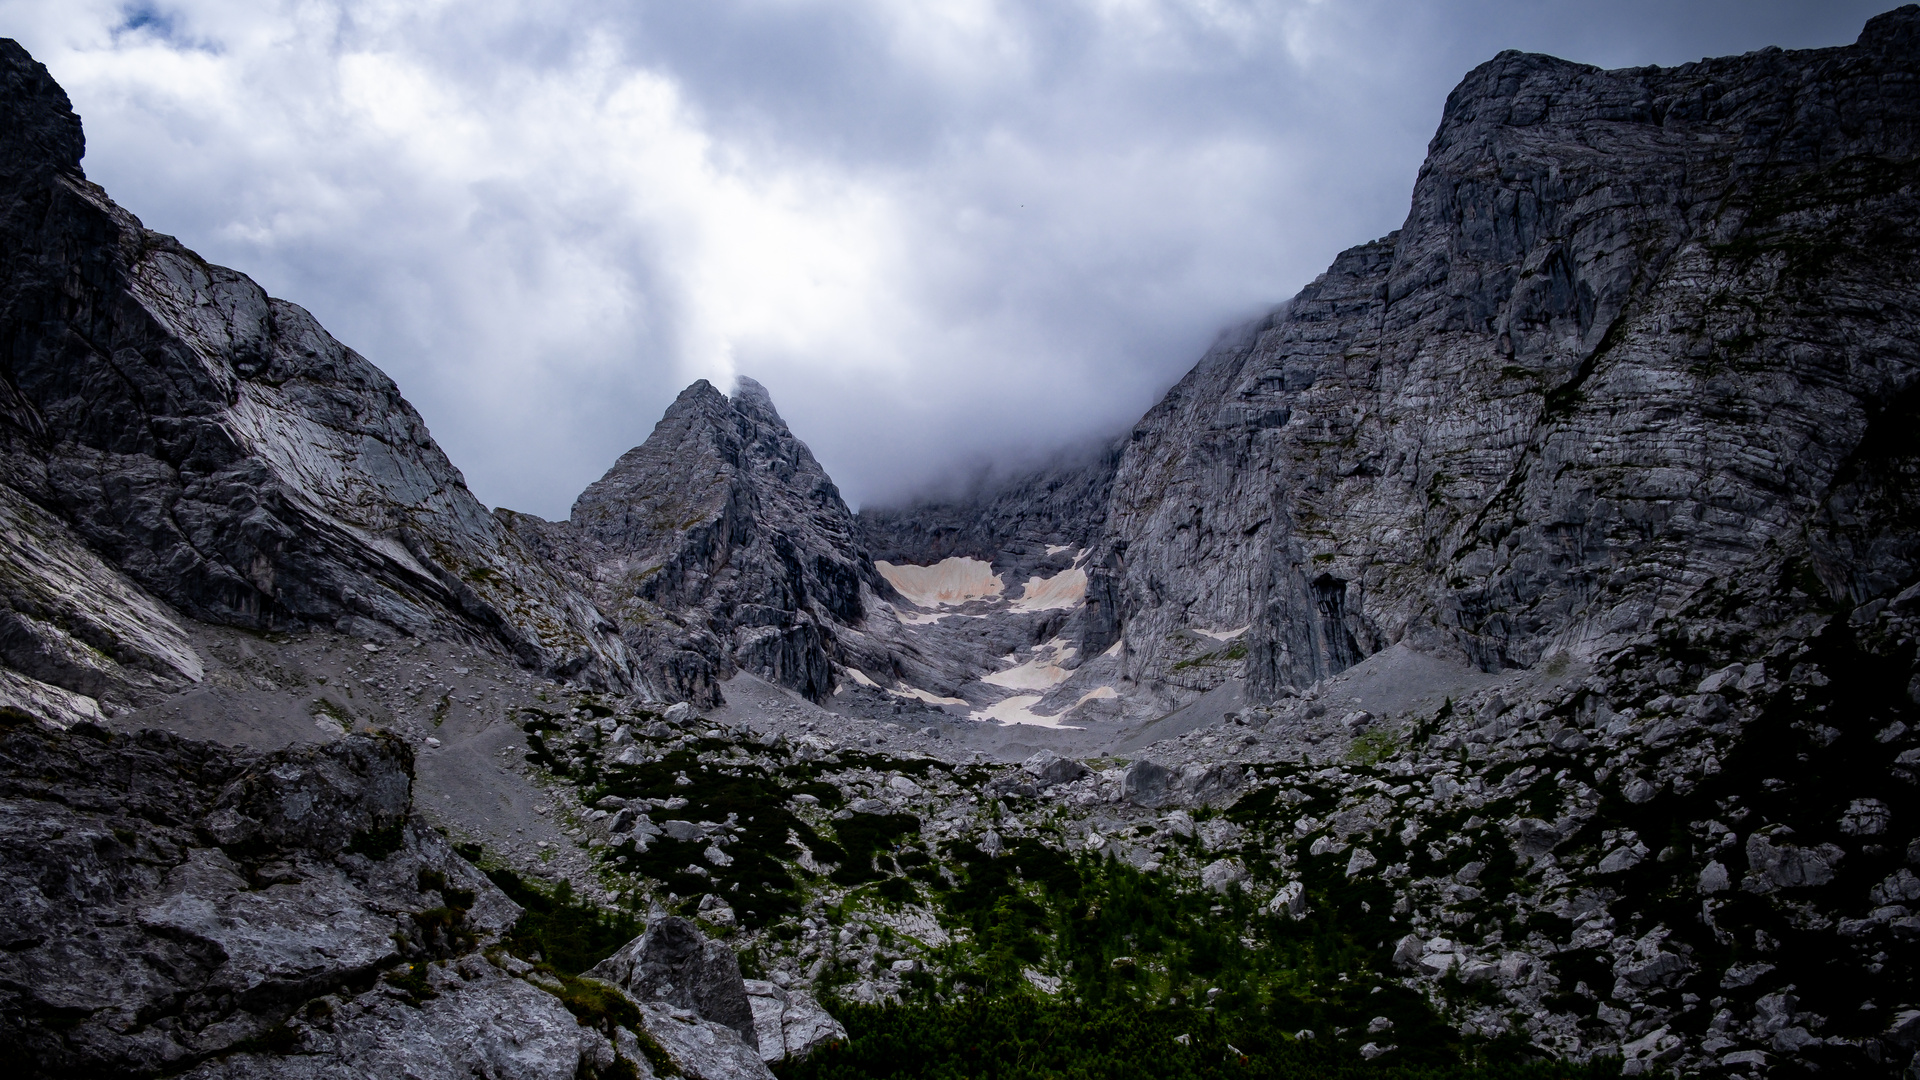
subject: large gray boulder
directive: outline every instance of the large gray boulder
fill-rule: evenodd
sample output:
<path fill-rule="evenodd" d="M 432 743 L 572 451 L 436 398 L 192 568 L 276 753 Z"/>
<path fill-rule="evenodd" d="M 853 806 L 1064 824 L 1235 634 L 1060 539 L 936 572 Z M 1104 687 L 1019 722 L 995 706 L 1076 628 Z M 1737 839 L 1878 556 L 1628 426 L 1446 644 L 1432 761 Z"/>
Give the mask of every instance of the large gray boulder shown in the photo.
<path fill-rule="evenodd" d="M 1174 787 L 1175 775 L 1171 770 L 1148 759 L 1143 758 L 1130 764 L 1121 776 L 1122 797 L 1128 802 L 1144 808 L 1156 808 L 1166 805 L 1174 799 Z"/>
<path fill-rule="evenodd" d="M 1074 782 L 1090 775 L 1092 770 L 1080 762 L 1043 749 L 1028 757 L 1022 764 L 1022 769 L 1036 778 L 1042 787 Z"/>
<path fill-rule="evenodd" d="M 757 1047 L 756 1025 L 736 955 L 724 945 L 707 939 L 691 921 L 679 917 L 661 915 L 650 920 L 646 931 L 585 974 L 617 986 L 642 1004 L 659 1003 L 682 1009 L 732 1030 L 748 1047 Z"/>
<path fill-rule="evenodd" d="M 674 1006 L 663 1001 L 641 1003 L 640 1016 L 643 1029 L 665 1053 L 675 1071 L 689 1080 L 773 1080 L 773 1075 L 757 1050 L 742 1039 L 733 1028 L 702 1017 L 693 1010 Z"/>
<path fill-rule="evenodd" d="M 409 1080 L 575 1080 L 578 1076 L 621 1075 L 614 1067 L 623 1057 L 635 1075 L 650 1076 L 650 1062 L 631 1037 L 613 1040 L 577 1020 L 555 996 L 505 974 L 475 955 L 460 962 L 428 964 L 424 982 L 430 997 L 410 1001 L 382 991 L 326 1000 L 325 1007 L 304 1009 L 285 1027 L 280 1053 L 244 1052 L 208 1062 L 186 1074 L 187 1080 L 328 1080 L 338 1077 L 405 1077 Z"/>

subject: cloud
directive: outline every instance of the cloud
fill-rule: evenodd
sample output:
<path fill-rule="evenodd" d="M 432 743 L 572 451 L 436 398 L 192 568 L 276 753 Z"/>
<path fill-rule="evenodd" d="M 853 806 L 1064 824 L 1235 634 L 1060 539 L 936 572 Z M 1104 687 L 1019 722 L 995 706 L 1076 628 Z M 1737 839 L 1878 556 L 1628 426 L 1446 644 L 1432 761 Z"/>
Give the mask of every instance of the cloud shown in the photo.
<path fill-rule="evenodd" d="M 1396 228 L 1446 92 L 1468 68 L 1506 47 L 1530 48 L 1606 65 L 1674 62 L 1777 44 L 1793 47 L 1849 42 L 1876 5 L 1734 2 L 1549 5 L 1513 0 L 1405 5 L 1376 0 L 838 0 L 395 2 L 391 0 L 186 0 L 137 3 L 0 1 L 5 26 L 61 79 L 87 124 L 89 174 L 145 221 L 313 310 L 332 331 L 394 376 L 483 500 L 553 516 L 651 426 L 687 381 L 753 374 L 855 502 L 903 498 L 961 467 L 1028 458 L 1124 428 L 1189 366 L 1220 327 L 1292 294 L 1343 248 Z"/>

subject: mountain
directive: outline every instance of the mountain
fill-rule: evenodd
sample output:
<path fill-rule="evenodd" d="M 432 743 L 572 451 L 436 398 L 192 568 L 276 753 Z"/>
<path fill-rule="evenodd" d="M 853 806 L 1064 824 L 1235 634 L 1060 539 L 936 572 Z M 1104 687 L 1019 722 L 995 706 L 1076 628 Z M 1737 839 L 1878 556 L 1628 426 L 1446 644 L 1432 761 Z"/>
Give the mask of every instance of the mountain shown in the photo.
<path fill-rule="evenodd" d="M 1107 503 L 1080 511 L 1094 540 L 1081 654 L 1124 642 L 1126 679 L 1165 684 L 1190 657 L 1185 631 L 1244 631 L 1246 692 L 1257 701 L 1289 695 L 1400 642 L 1492 671 L 1528 667 L 1553 654 L 1600 657 L 1686 608 L 1710 582 L 1775 582 L 1803 567 L 1823 605 L 1889 598 L 1915 578 L 1898 443 L 1914 411 L 1915 93 L 1902 75 L 1914 58 L 1913 21 L 1903 10 L 1873 21 L 1853 47 L 1789 53 L 1777 49 L 1676 67 L 1605 71 L 1535 54 L 1506 53 L 1473 71 L 1450 96 L 1400 230 L 1345 252 L 1299 296 L 1219 343 L 1124 439 Z M 992 495 L 946 517 L 995 521 Z M 1873 498 L 1852 491 L 1866 470 L 1881 487 Z"/>
<path fill-rule="evenodd" d="M 616 617 L 648 687 L 661 697 L 713 705 L 720 700 L 718 683 L 743 670 L 819 701 L 832 694 L 839 634 L 863 621 L 871 593 L 891 591 L 856 544 L 853 515 L 808 448 L 792 435 L 761 385 L 743 378 L 730 398 L 702 379 L 679 395 L 647 440 L 622 456 L 605 475 L 580 494 L 566 522 L 549 523 L 525 514 L 503 513 L 500 517 Z"/>
<path fill-rule="evenodd" d="M 179 617 L 269 632 L 325 625 L 367 637 L 446 635 L 496 642 L 536 671 L 624 687 L 630 661 L 612 625 L 499 525 L 473 496 L 389 378 L 327 334 L 307 312 L 143 226 L 83 176 L 81 127 L 60 87 L 17 44 L 0 46 L 5 123 L 0 130 L 0 417 L 0 512 L 6 515 L 8 615 L 0 643 L 9 702 L 28 711 L 87 716 L 101 697 L 128 705 L 196 681 L 200 670 Z"/>
<path fill-rule="evenodd" d="M 1385 1075 L 1914 1075 L 1920 1058 L 1920 344 L 1920 6 L 1874 18 L 1853 45 L 1614 71 L 1508 52 L 1471 71 L 1449 98 L 1402 229 L 1347 251 L 1301 293 L 1222 337 L 1152 410 L 1107 449 L 939 499 L 854 513 L 757 384 L 696 385 L 557 522 L 479 508 L 389 381 L 290 306 L 143 229 L 81 176 L 79 128 L 57 86 L 13 44 L 0 45 L 0 338 L 6 421 L 0 434 L 0 912 L 0 1044 L 43 1075 L 313 1076 L 346 1066 L 422 1075 L 731 1077 L 928 1074 Z"/>

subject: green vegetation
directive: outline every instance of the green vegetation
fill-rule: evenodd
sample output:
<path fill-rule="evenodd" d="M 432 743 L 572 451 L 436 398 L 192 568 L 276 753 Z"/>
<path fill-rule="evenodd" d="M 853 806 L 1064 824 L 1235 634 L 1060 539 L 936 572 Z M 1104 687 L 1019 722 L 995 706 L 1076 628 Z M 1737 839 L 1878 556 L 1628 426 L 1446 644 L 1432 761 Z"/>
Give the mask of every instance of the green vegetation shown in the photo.
<path fill-rule="evenodd" d="M 550 892 L 528 882 L 509 869 L 488 869 L 488 877 L 525 910 L 508 939 L 509 950 L 526 960 L 544 964 L 561 976 L 575 976 L 597 964 L 644 931 L 644 921 L 623 912 L 611 911 L 575 901 L 569 884 L 563 881 Z"/>
<path fill-rule="evenodd" d="M 1347 755 L 1349 762 L 1365 766 L 1375 766 L 1389 757 L 1398 749 L 1398 741 L 1394 734 L 1383 728 L 1374 728 L 1354 737 Z"/>
<path fill-rule="evenodd" d="M 1618 1075 L 1618 1063 L 1611 1058 L 1590 1066 L 1525 1062 L 1519 1054 L 1488 1046 L 1474 1063 L 1411 1061 L 1397 1050 L 1368 1063 L 1352 1047 L 1321 1032 L 1310 1038 L 1256 1013 L 1220 1009 L 1104 1007 L 1005 997 L 943 1006 L 851 1007 L 838 1013 L 851 1036 L 846 1043 L 821 1049 L 804 1061 L 776 1069 L 783 1080 L 855 1080 L 914 1077 L 929 1080 L 1040 1080 L 1044 1078 L 1263 1078 L 1413 1080 L 1472 1077 L 1481 1080 L 1574 1080 Z M 1400 1041 L 1405 1037 L 1396 1031 L 1378 1038 Z"/>

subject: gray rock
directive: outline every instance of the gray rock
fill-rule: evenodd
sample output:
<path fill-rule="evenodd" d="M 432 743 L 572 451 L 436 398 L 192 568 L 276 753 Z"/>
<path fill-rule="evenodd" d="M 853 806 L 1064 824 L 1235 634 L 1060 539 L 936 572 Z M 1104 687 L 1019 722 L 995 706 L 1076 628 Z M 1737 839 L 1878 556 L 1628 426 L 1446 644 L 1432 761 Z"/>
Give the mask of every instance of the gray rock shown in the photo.
<path fill-rule="evenodd" d="M 805 991 L 795 988 L 783 988 L 764 980 L 746 980 L 744 984 L 754 1016 L 758 1048 L 761 1058 L 771 1064 L 787 1059 L 800 1060 L 822 1045 L 847 1039 L 846 1029 Z"/>
<path fill-rule="evenodd" d="M 1885 833 L 1893 820 L 1891 810 L 1883 800 L 1871 798 L 1853 800 L 1840 821 L 1840 831 L 1846 835 L 1867 836 L 1877 836 Z"/>
<path fill-rule="evenodd" d="M 1130 764 L 1122 775 L 1121 782 L 1122 797 L 1128 802 L 1144 808 L 1157 808 L 1165 805 L 1173 799 L 1173 772 L 1145 757 Z"/>
<path fill-rule="evenodd" d="M 184 1069 L 280 1026 L 308 1000 L 363 985 L 393 964 L 469 954 L 510 926 L 520 911 L 430 829 L 408 815 L 411 757 L 399 740 L 358 736 L 256 757 L 151 731 L 128 737 L 82 726 L 65 733 L 18 724 L 0 731 L 0 909 L 9 913 L 0 932 L 0 1019 L 16 1055 L 44 1074 L 115 1074 Z M 545 1021 L 532 1012 L 523 1031 L 506 1022 L 501 1037 L 540 1037 Z M 569 1028 L 570 1065 L 579 1061 L 578 1039 Z M 209 844 L 213 831 L 229 835 L 226 849 Z"/>
<path fill-rule="evenodd" d="M 725 946 L 707 939 L 690 920 L 664 915 L 650 919 L 646 931 L 588 971 L 587 975 L 616 985 L 642 1004 L 663 1003 L 732 1029 L 749 1047 L 756 1045 L 756 1028 L 736 956 Z"/>
<path fill-rule="evenodd" d="M 1223 893 L 1247 880 L 1247 871 L 1237 860 L 1227 859 L 1220 859 L 1206 865 L 1201 871 L 1201 881 L 1203 887 L 1212 891 Z"/>
<path fill-rule="evenodd" d="M 0 287 L 0 336 L 12 343 L 0 366 L 8 422 L 0 446 L 0 517 L 10 518 L 0 558 L 33 570 L 8 585 L 14 614 L 0 630 L 0 658 L 37 678 L 85 695 L 125 696 L 198 678 L 179 629 L 151 598 L 195 618 L 257 630 L 336 626 L 388 636 L 450 636 L 493 641 L 536 670 L 617 687 L 627 685 L 627 651 L 604 618 L 491 516 L 468 489 L 390 379 L 328 334 L 309 313 L 143 226 L 83 177 L 81 128 L 64 94 L 17 43 L 0 44 L 0 248 L 16 254 Z M 55 595 L 64 588 L 96 599 L 69 610 Z"/>
<path fill-rule="evenodd" d="M 773 1076 L 756 1049 L 732 1027 L 703 1017 L 690 1009 L 676 1007 L 662 1001 L 647 1001 L 640 1004 L 641 1025 L 665 1053 L 677 1072 L 689 1080 L 772 1080 Z"/>
<path fill-rule="evenodd" d="M 1698 891 L 1704 894 L 1710 894 L 1725 891 L 1731 886 L 1730 875 L 1726 867 L 1717 861 L 1710 861 L 1700 874 L 1698 881 Z"/>
<path fill-rule="evenodd" d="M 1091 770 L 1081 763 L 1048 751 L 1038 751 L 1022 763 L 1023 770 L 1033 775 L 1044 785 L 1049 786 L 1074 782 L 1092 774 Z"/>
<path fill-rule="evenodd" d="M 321 1080 L 342 1076 L 407 1077 L 411 1080 L 462 1080 L 477 1076 L 510 1080 L 572 1080 L 614 1064 L 618 1052 L 601 1033 L 580 1024 L 558 999 L 473 958 L 459 965 L 433 964 L 426 982 L 434 996 L 419 1002 L 402 1001 L 380 989 L 331 1005 L 327 1011 L 305 1010 L 286 1026 L 284 1054 L 239 1053 L 203 1065 L 186 1074 L 189 1080 Z M 645 1055 L 631 1052 L 628 1061 L 638 1069 L 648 1068 Z"/>
<path fill-rule="evenodd" d="M 1757 831 L 1748 838 L 1746 849 L 1749 868 L 1742 887 L 1751 892 L 1766 893 L 1782 888 L 1797 888 L 1824 885 L 1833 879 L 1835 866 L 1845 853 L 1832 843 L 1806 848 L 1785 842 L 1795 834 L 1791 828 L 1772 827 Z"/>
<path fill-rule="evenodd" d="M 1176 786 L 1186 799 L 1197 805 L 1218 806 L 1230 803 L 1245 785 L 1244 772 L 1236 763 L 1211 763 L 1191 766 L 1182 770 Z"/>

